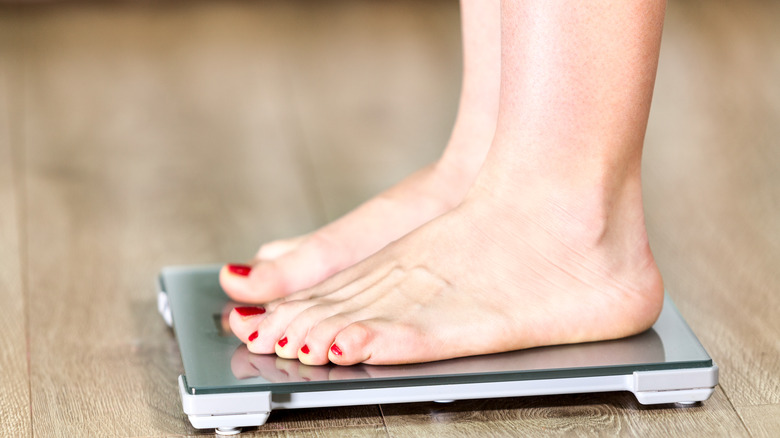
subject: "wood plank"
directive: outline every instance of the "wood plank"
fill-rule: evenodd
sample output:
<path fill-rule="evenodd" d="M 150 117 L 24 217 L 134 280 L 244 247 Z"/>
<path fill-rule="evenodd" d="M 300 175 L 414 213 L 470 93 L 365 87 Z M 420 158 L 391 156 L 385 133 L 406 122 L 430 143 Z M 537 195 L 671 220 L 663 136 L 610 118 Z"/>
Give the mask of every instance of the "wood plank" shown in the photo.
<path fill-rule="evenodd" d="M 324 438 L 359 437 L 387 437 L 387 433 L 384 429 L 384 425 L 373 425 L 371 426 L 353 426 L 333 428 L 333 427 L 317 429 L 272 430 L 263 428 L 259 429 L 255 429 L 249 428 L 242 430 L 240 437 L 259 437 L 263 438 L 278 437 Z"/>
<path fill-rule="evenodd" d="M 32 398 L 35 435 L 139 436 L 194 433 L 182 412 L 175 378 L 182 370 L 175 340 L 157 315 L 152 279 L 163 264 L 214 262 L 248 258 L 263 240 L 312 228 L 321 214 L 311 202 L 300 166 L 288 96 L 279 85 L 285 82 L 282 56 L 286 42 L 296 30 L 285 5 L 277 4 L 61 4 L 25 10 L 24 29 L 31 43 L 26 60 L 27 89 L 25 134 L 29 147 L 27 165 L 30 295 Z M 336 421 L 303 413 L 288 420 L 289 424 L 350 426 L 381 423 L 375 407 L 372 415 L 359 410 Z"/>
<path fill-rule="evenodd" d="M 780 403 L 780 305 L 780 272 L 780 172 L 780 152 L 776 140 L 780 135 L 780 82 L 780 32 L 776 25 L 780 12 L 778 3 L 751 2 L 670 2 L 654 104 L 647 141 L 645 167 L 645 196 L 651 243 L 668 288 L 696 333 L 721 368 L 721 386 L 735 406 L 743 406 Z"/>
<path fill-rule="evenodd" d="M 28 41 L 24 137 L 29 147 L 25 174 L 29 207 L 26 223 L 5 226 L 16 218 L 4 206 L 17 204 L 15 188 L 7 186 L 0 154 L 0 260 L 12 259 L 20 227 L 29 235 L 29 277 L 34 433 L 44 435 L 140 435 L 195 434 L 181 412 L 174 378 L 182 370 L 174 340 L 155 314 L 151 279 L 162 264 L 225 261 L 249 256 L 266 239 L 301 233 L 337 216 L 436 156 L 446 138 L 456 101 L 458 60 L 456 4 L 436 1 L 424 4 L 345 2 L 294 4 L 54 5 L 26 10 L 14 21 Z M 775 423 L 760 417 L 777 413 L 780 324 L 777 319 L 780 253 L 777 126 L 780 97 L 776 4 L 735 2 L 671 2 L 646 153 L 646 200 L 651 241 L 669 289 L 688 320 L 722 369 L 721 387 L 710 401 L 692 409 L 644 409 L 626 394 L 382 406 L 388 429 L 393 435 L 556 433 L 660 434 L 664 430 L 690 435 L 744 434 L 731 402 L 752 434 L 776 431 Z M 334 435 L 341 432 L 384 435 L 376 407 L 274 413 L 269 423 L 254 434 Z M 22 284 L 6 263 L 0 271 L 0 295 Z M 2 342 L 13 344 L 20 322 L 2 321 Z"/>
<path fill-rule="evenodd" d="M 461 62 L 458 2 L 436 0 L 428 2 L 395 1 L 391 2 L 365 2 L 333 1 L 308 3 L 296 12 L 297 20 L 306 31 L 300 33 L 296 47 L 298 55 L 291 59 L 290 74 L 295 105 L 300 119 L 301 135 L 312 158 L 310 168 L 329 221 L 334 219 L 436 159 L 444 149 L 454 120 L 459 94 Z"/>
<path fill-rule="evenodd" d="M 780 435 L 780 405 L 776 404 L 770 405 L 750 406 L 738 407 L 737 409 L 752 437 L 776 437 Z"/>
<path fill-rule="evenodd" d="M 268 434 L 289 434 L 309 436 L 337 436 L 342 431 L 347 435 L 352 434 L 365 434 L 371 436 L 386 436 L 384 423 L 377 405 L 341 407 L 314 409 L 284 410 L 274 411 L 266 424 L 253 430 L 262 437 Z"/>
<path fill-rule="evenodd" d="M 718 390 L 705 404 L 690 408 L 681 408 L 670 405 L 651 407 L 639 405 L 633 395 L 628 393 L 571 395 L 462 401 L 447 404 L 425 403 L 401 405 L 382 405 L 383 414 L 391 437 L 445 436 L 451 437 L 482 436 L 572 436 L 593 435 L 616 436 L 622 435 L 641 436 L 706 436 L 711 435 L 748 436 L 747 432 L 722 391 Z"/>
<path fill-rule="evenodd" d="M 24 193 L 20 184 L 22 170 L 14 166 L 22 152 L 23 145 L 18 126 L 20 118 L 14 107 L 20 102 L 22 79 L 17 62 L 22 52 L 21 43 L 16 35 L 18 28 L 14 20 L 16 15 L 8 11 L 1 11 L 0 17 L 0 306 L 4 315 L 0 320 L 0 368 L 2 375 L 0 382 L 0 411 L 3 417 L 0 435 L 23 436 L 31 434 L 30 403 L 30 385 L 27 356 L 28 348 L 26 324 L 26 301 L 22 278 L 23 266 L 23 226 L 19 222 L 24 202 Z"/>

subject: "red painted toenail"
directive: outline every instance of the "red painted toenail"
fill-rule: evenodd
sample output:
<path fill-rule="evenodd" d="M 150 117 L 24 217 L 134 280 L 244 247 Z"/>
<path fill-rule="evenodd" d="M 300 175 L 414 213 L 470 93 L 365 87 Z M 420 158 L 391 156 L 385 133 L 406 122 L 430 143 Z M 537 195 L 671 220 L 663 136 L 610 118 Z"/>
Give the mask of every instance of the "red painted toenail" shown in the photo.
<path fill-rule="evenodd" d="M 249 307 L 236 307 L 235 310 L 237 313 L 243 317 L 245 317 L 264 314 L 266 310 L 262 307 L 251 306 Z"/>
<path fill-rule="evenodd" d="M 330 350 L 334 355 L 338 356 L 342 356 L 342 350 L 335 344 L 333 344 L 330 349 Z"/>
<path fill-rule="evenodd" d="M 255 340 L 259 335 L 260 334 L 256 331 L 252 333 L 248 336 L 248 341 L 251 342 Z"/>
<path fill-rule="evenodd" d="M 306 345 L 304 345 L 301 349 L 300 351 L 304 354 L 309 354 L 310 352 L 309 347 Z"/>
<path fill-rule="evenodd" d="M 284 347 L 288 342 L 288 341 L 287 337 L 285 337 L 278 341 L 279 348 L 280 347 Z"/>
<path fill-rule="evenodd" d="M 227 264 L 227 268 L 229 272 L 235 275 L 242 276 L 248 276 L 252 270 L 252 266 L 237 264 Z"/>

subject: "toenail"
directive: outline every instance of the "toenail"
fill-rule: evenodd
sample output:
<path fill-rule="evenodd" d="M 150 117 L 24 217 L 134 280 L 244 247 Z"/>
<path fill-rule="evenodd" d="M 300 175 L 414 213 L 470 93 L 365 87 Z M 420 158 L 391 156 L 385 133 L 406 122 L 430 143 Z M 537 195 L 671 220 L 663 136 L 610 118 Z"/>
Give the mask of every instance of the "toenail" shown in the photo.
<path fill-rule="evenodd" d="M 253 316 L 258 315 L 264 314 L 266 310 L 262 307 L 252 306 L 246 307 L 237 307 L 234 309 L 237 313 L 243 317 Z"/>
<path fill-rule="evenodd" d="M 288 341 L 287 337 L 285 337 L 278 341 L 279 348 L 280 347 L 284 347 L 288 342 Z"/>
<path fill-rule="evenodd" d="M 251 342 L 255 340 L 259 335 L 258 331 L 256 331 L 252 333 L 248 336 L 248 341 Z"/>
<path fill-rule="evenodd" d="M 333 344 L 330 349 L 330 350 L 334 355 L 338 356 L 342 356 L 342 350 L 335 344 Z"/>
<path fill-rule="evenodd" d="M 309 354 L 310 352 L 309 347 L 306 345 L 305 345 L 299 350 L 304 354 Z"/>
<path fill-rule="evenodd" d="M 228 264 L 227 267 L 228 271 L 232 274 L 245 277 L 248 276 L 252 269 L 252 267 L 248 265 L 236 264 Z"/>

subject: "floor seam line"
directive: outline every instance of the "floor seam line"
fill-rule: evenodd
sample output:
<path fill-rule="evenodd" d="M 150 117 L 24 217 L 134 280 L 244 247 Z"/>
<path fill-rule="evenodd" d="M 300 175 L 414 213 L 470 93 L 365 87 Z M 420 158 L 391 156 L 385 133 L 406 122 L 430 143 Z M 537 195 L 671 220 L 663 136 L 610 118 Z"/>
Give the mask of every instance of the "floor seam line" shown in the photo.
<path fill-rule="evenodd" d="M 750 429 L 747 425 L 743 417 L 737 408 L 732 401 L 728 393 L 720 382 L 718 384 L 727 401 L 736 415 L 739 419 L 741 424 L 749 436 L 753 437 L 754 436 Z"/>
<path fill-rule="evenodd" d="M 383 426 L 387 437 L 389 438 L 392 436 L 389 429 L 387 425 L 386 419 L 382 406 L 382 404 L 377 404 L 378 407 Z"/>

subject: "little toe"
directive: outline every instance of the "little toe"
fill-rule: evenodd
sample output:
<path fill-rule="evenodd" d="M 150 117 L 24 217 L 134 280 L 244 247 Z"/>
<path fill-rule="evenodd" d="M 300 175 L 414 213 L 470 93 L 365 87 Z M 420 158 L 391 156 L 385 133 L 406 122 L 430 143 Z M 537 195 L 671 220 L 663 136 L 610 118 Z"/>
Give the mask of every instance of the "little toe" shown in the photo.
<path fill-rule="evenodd" d="M 302 363 L 310 365 L 321 365 L 326 364 L 330 361 L 329 357 L 334 339 L 339 332 L 349 325 L 352 321 L 349 314 L 341 313 L 323 319 L 309 329 L 305 341 L 307 348 L 307 352 L 300 351 L 298 357 Z"/>
<path fill-rule="evenodd" d="M 379 365 L 423 362 L 435 360 L 431 347 L 425 344 L 426 336 L 411 326 L 399 323 L 372 319 L 353 323 L 338 332 L 328 350 L 328 357 L 331 362 L 340 365 L 350 365 L 361 363 Z"/>
<path fill-rule="evenodd" d="M 321 365 L 328 362 L 327 352 L 319 352 L 319 345 L 308 346 L 303 354 L 301 351 L 309 338 L 310 331 L 321 322 L 337 312 L 337 306 L 316 304 L 316 300 L 300 301 L 289 303 L 288 308 L 303 308 L 306 304 L 311 306 L 299 311 L 293 319 L 288 319 L 286 323 L 282 321 L 269 323 L 275 325 L 286 325 L 284 336 L 275 346 L 276 355 L 290 359 L 304 357 L 303 363 L 311 365 Z M 314 347 L 315 355 L 309 356 L 309 347 Z M 296 310 L 285 310 L 292 315 Z"/>
<path fill-rule="evenodd" d="M 375 330 L 368 324 L 364 322 L 357 322 L 349 325 L 336 334 L 332 343 L 327 348 L 327 353 L 329 361 L 339 365 L 351 365 L 365 362 L 371 358 L 370 346 L 376 335 Z"/>

